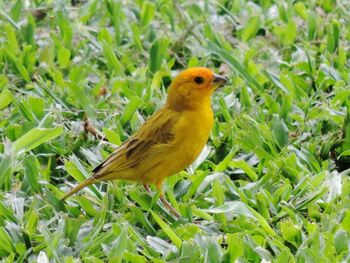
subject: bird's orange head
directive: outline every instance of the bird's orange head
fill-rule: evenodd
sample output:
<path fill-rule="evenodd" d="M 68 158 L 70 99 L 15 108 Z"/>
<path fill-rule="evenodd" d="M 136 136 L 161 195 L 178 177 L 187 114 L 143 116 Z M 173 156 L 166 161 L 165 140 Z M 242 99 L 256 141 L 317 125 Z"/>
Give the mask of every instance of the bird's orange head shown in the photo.
<path fill-rule="evenodd" d="M 210 97 L 212 93 L 217 87 L 222 85 L 226 83 L 227 79 L 214 73 L 212 70 L 204 67 L 193 67 L 185 70 L 178 74 L 172 82 L 169 88 L 168 94 L 167 105 L 172 109 L 180 111 L 188 109 L 193 109 L 206 103 L 210 103 Z"/>

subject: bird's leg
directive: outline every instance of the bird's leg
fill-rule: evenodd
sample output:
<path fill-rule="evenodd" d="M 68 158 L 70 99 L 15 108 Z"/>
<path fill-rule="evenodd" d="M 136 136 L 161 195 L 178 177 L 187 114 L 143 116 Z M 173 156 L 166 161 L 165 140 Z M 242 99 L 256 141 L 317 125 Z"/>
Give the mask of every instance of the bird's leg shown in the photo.
<path fill-rule="evenodd" d="M 83 118 L 84 124 L 84 129 L 85 133 L 90 133 L 98 140 L 100 140 L 108 142 L 108 140 L 103 133 L 97 130 L 92 124 L 88 118 L 86 114 L 85 114 Z"/>
<path fill-rule="evenodd" d="M 162 191 L 162 181 L 158 182 L 157 181 L 156 186 L 157 190 L 160 191 L 159 199 L 168 210 L 174 215 L 179 218 L 181 217 L 181 216 L 177 210 L 165 199 L 163 194 Z"/>
<path fill-rule="evenodd" d="M 161 193 L 159 197 L 164 206 L 174 215 L 179 218 L 180 216 L 181 218 L 181 216 L 177 210 L 172 206 L 171 205 L 164 197 L 165 196 Z"/>
<path fill-rule="evenodd" d="M 144 184 L 143 185 L 144 187 L 148 193 L 151 193 L 151 191 L 148 185 Z"/>

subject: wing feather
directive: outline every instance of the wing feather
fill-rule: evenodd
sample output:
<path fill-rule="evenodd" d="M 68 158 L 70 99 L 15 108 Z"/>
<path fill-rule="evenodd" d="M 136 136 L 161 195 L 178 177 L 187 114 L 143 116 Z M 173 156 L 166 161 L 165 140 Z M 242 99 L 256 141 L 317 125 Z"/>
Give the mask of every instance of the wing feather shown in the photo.
<path fill-rule="evenodd" d="M 135 168 L 137 166 L 146 161 L 147 158 L 152 158 L 153 149 L 160 144 L 170 144 L 174 139 L 173 128 L 177 121 L 175 113 L 167 109 L 166 113 L 164 109 L 157 113 L 145 123 L 135 135 L 124 143 L 120 148 L 113 153 L 103 162 L 93 170 L 94 174 L 93 177 L 97 179 L 101 178 L 108 174 L 114 173 L 115 174 L 120 172 L 122 174 L 127 169 Z M 117 177 L 112 179 L 118 179 Z"/>

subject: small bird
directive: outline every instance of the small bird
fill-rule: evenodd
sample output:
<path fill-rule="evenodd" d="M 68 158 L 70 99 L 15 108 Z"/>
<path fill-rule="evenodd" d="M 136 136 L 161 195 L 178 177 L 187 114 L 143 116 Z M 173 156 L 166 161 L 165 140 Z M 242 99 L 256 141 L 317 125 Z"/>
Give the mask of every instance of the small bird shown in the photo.
<path fill-rule="evenodd" d="M 178 212 L 166 201 L 161 191 L 164 179 L 184 169 L 192 163 L 198 156 L 207 142 L 214 120 L 211 105 L 211 95 L 216 88 L 226 83 L 227 79 L 214 73 L 211 69 L 203 67 L 193 67 L 183 71 L 175 77 L 168 90 L 167 100 L 164 106 L 144 123 L 140 129 L 105 160 L 93 170 L 92 176 L 83 181 L 63 196 L 62 201 L 88 185 L 99 182 L 118 179 L 141 182 L 147 191 L 150 192 L 149 184 L 154 184 L 160 193 L 159 199 L 174 215 L 179 216 Z"/>

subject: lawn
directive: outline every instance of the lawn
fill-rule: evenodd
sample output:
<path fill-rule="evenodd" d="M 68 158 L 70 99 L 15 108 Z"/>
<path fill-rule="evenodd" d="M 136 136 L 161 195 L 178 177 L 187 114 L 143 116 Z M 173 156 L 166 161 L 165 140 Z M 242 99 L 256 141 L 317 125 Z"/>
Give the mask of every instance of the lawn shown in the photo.
<path fill-rule="evenodd" d="M 346 0 L 275 1 L 271 0 L 145 1 L 92 0 L 88 1 L 14 0 L 0 2 L 0 261 L 5 262 L 314 262 L 350 262 L 350 86 L 350 2 Z M 165 102 L 167 89 L 173 77 L 184 68 L 203 65 L 229 78 L 229 83 L 215 93 L 212 103 L 215 114 L 215 123 L 206 147 L 196 162 L 187 169 L 167 179 L 164 185 L 165 198 L 183 215 L 178 220 L 159 202 L 155 187 L 149 195 L 141 185 L 120 181 L 97 184 L 86 188 L 63 203 L 59 199 L 77 183 L 90 176 L 90 172 L 117 147 L 134 133 Z M 106 136 L 110 143 L 99 140 L 84 131 L 84 117 Z"/>

